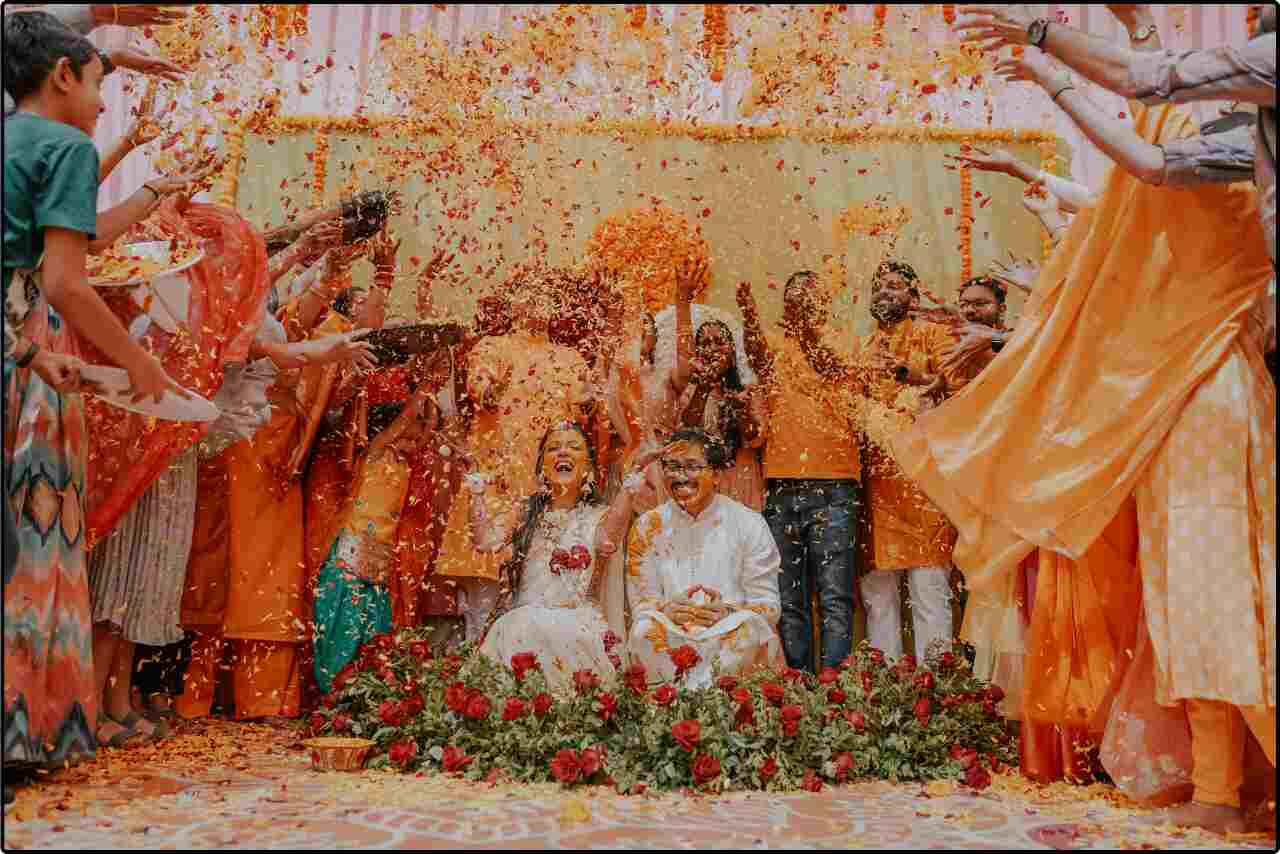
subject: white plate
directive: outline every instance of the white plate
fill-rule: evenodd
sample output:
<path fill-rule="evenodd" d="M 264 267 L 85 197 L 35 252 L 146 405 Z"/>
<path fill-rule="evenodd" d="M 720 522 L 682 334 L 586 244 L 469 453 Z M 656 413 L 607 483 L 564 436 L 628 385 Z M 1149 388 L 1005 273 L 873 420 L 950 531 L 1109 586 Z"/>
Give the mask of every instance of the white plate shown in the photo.
<path fill-rule="evenodd" d="M 216 420 L 221 413 L 212 402 L 189 390 L 185 390 L 194 397 L 188 400 L 168 390 L 158 404 L 149 398 L 137 403 L 132 402 L 128 390 L 130 386 L 127 372 L 122 369 L 98 365 L 90 365 L 81 369 L 81 377 L 96 384 L 98 388 L 90 392 L 112 406 L 134 412 L 167 420 L 194 422 L 207 422 Z"/>
<path fill-rule="evenodd" d="M 182 273 L 205 258 L 203 251 L 198 251 L 195 255 L 182 264 L 170 269 L 158 271 L 152 274 L 141 276 L 125 281 L 108 281 L 91 278 L 89 283 L 94 287 L 103 288 L 132 287 L 143 284 L 149 280 L 164 276 L 170 276 Z"/>

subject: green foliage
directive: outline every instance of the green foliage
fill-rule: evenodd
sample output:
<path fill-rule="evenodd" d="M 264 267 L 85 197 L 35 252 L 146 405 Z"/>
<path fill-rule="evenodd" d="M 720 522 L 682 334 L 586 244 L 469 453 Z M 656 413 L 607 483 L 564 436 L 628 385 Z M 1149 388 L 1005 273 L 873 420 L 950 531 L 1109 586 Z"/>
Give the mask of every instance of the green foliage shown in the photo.
<path fill-rule="evenodd" d="M 597 680 L 584 672 L 566 692 L 554 693 L 530 658 L 514 669 L 465 650 L 456 655 L 434 655 L 419 632 L 407 631 L 370 640 L 335 682 L 335 688 L 310 723 L 316 735 L 352 735 L 371 739 L 376 745 L 370 765 L 438 769 L 476 779 L 503 777 L 520 782 L 559 780 L 564 784 L 608 783 L 622 792 L 689 787 L 712 791 L 737 788 L 789 791 L 867 778 L 901 781 L 967 778 L 971 785 L 986 785 L 984 769 L 1018 765 L 1017 742 L 996 709 L 1001 693 L 974 677 L 960 650 L 938 645 L 919 669 L 912 658 L 888 667 L 879 652 L 863 645 L 839 668 L 814 677 L 793 670 L 758 671 L 742 678 L 722 677 L 710 688 L 649 686 L 635 669 Z"/>

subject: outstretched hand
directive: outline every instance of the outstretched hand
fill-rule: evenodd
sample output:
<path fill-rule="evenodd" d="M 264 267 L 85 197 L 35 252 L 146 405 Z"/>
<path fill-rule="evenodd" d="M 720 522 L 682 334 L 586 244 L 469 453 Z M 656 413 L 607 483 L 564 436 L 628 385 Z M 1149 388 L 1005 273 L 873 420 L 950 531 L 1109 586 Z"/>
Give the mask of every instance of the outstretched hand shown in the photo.
<path fill-rule="evenodd" d="M 953 28 L 963 41 L 980 45 L 983 50 L 991 52 L 1007 45 L 1020 46 L 1029 44 L 1028 29 L 1035 19 L 1028 6 L 1019 4 L 1002 5 L 959 5 L 956 9 L 956 17 Z"/>

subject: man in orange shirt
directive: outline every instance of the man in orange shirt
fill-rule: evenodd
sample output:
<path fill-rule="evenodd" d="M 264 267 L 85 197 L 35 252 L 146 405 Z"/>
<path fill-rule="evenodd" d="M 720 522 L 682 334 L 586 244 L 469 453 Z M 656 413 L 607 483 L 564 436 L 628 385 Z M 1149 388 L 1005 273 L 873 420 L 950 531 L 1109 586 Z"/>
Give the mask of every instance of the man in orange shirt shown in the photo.
<path fill-rule="evenodd" d="M 749 284 L 739 285 L 738 298 L 743 315 L 746 347 L 754 368 L 768 386 L 769 431 L 764 460 L 767 491 L 764 513 L 782 556 L 780 631 L 789 667 L 814 670 L 810 601 L 816 586 L 822 615 L 821 656 L 823 667 L 835 667 L 851 653 L 857 523 L 861 489 L 859 439 L 848 407 L 837 402 L 838 386 L 821 376 L 810 360 L 816 356 L 828 314 L 828 298 L 816 274 L 805 270 L 791 275 L 783 292 L 783 334 L 764 337 Z"/>

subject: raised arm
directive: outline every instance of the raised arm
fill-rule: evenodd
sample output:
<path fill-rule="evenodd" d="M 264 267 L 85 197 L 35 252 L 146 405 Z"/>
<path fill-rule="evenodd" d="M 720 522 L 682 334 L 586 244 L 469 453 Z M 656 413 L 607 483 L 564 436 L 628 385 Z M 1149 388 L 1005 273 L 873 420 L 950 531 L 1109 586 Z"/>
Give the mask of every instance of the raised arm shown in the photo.
<path fill-rule="evenodd" d="M 1043 184 L 1046 191 L 1058 198 L 1062 210 L 1073 214 L 1081 209 L 1095 207 L 1096 197 L 1087 187 L 1043 170 L 1038 170 L 1004 150 L 998 149 L 987 151 L 977 146 L 972 146 L 971 151 L 946 156 L 957 165 L 983 171 L 1008 175 L 1029 184 L 1039 182 Z"/>
<path fill-rule="evenodd" d="M 744 345 L 750 365 L 764 384 L 772 384 L 774 377 L 774 359 L 760 324 L 758 308 L 749 282 L 743 281 L 738 284 L 737 295 L 737 302 L 743 317 Z"/>
<path fill-rule="evenodd" d="M 1052 99 L 1077 125 L 1089 140 L 1123 169 L 1144 182 L 1158 185 L 1164 182 L 1165 158 L 1162 148 L 1144 140 L 1130 127 L 1108 116 L 1072 85 L 1070 76 L 1061 65 L 1055 63 L 1041 51 L 1033 47 L 1027 47 L 1021 56 L 1002 60 L 996 71 L 1010 79 L 1036 83 L 1051 95 Z"/>
<path fill-rule="evenodd" d="M 694 331 L 692 327 L 692 301 L 698 285 L 706 275 L 706 265 L 691 261 L 676 271 L 676 363 L 670 375 L 670 383 L 677 398 L 681 395 L 692 378 L 693 370 L 693 345 Z"/>
<path fill-rule="evenodd" d="M 475 549 L 481 553 L 494 553 L 511 544 L 514 535 L 525 515 L 527 502 L 520 502 L 509 510 L 494 513 L 489 501 L 487 481 L 482 480 L 477 472 L 466 476 L 464 482 L 471 495 L 468 513 L 468 520 Z"/>

